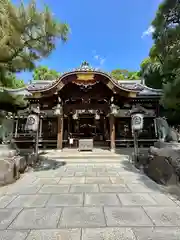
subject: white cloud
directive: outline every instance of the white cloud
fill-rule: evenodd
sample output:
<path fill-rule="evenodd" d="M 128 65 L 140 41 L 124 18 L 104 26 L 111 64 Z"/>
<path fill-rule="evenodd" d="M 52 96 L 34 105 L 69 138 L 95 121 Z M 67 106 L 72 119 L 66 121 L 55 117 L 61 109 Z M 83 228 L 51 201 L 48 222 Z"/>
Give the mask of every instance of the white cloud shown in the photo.
<path fill-rule="evenodd" d="M 99 55 L 95 55 L 94 58 L 94 59 L 98 60 L 100 56 Z"/>
<path fill-rule="evenodd" d="M 106 60 L 107 59 L 103 57 L 98 54 L 97 53 L 94 49 L 93 54 L 94 61 L 95 59 L 98 66 L 97 68 L 101 68 Z"/>
<path fill-rule="evenodd" d="M 105 58 L 100 58 L 100 65 L 103 65 L 106 60 Z"/>
<path fill-rule="evenodd" d="M 145 31 L 144 31 L 141 37 L 144 38 L 146 36 L 147 36 L 151 35 L 154 31 L 154 27 L 152 26 L 151 26 Z"/>

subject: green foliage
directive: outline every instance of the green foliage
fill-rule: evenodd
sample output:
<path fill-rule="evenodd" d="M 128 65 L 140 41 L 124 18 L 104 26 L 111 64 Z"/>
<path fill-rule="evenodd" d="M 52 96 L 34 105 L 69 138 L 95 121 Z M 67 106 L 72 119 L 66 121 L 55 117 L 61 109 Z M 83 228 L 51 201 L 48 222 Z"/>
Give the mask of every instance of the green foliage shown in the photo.
<path fill-rule="evenodd" d="M 141 69 L 140 73 L 141 77 L 145 80 L 145 84 L 149 87 L 157 89 L 161 89 L 162 87 L 163 81 L 161 65 L 158 61 L 154 61 L 149 57 L 150 58 L 146 58 L 141 64 Z"/>
<path fill-rule="evenodd" d="M 131 80 L 136 80 L 140 79 L 140 73 L 138 72 L 129 72 L 128 79 Z"/>
<path fill-rule="evenodd" d="M 33 79 L 36 80 L 53 80 L 57 79 L 60 75 L 60 73 L 59 73 L 55 70 L 49 69 L 48 67 L 44 66 L 40 66 L 36 68 L 33 73 Z"/>
<path fill-rule="evenodd" d="M 1 76 L 0 81 L 1 86 L 0 89 L 0 108 L 6 110 L 8 109 L 10 111 L 15 111 L 15 110 L 18 106 L 20 107 L 24 107 L 27 105 L 27 101 L 25 101 L 23 96 L 12 95 L 7 91 L 8 87 L 10 89 L 16 89 L 25 87 L 24 81 L 20 79 L 18 79 L 14 73 L 12 73 L 8 72 L 5 76 Z"/>
<path fill-rule="evenodd" d="M 26 100 L 25 101 L 23 96 L 15 96 L 11 94 L 6 91 L 2 91 L 1 93 L 0 91 L 0 110 L 5 110 L 11 112 L 15 112 L 18 108 L 22 108 L 26 107 L 28 102 Z"/>
<path fill-rule="evenodd" d="M 26 5 L 21 0 L 18 6 L 11 2 L 13 1 L 5 0 L 0 0 L 0 86 L 3 88 L 19 88 L 25 86 L 22 80 L 17 79 L 15 73 L 27 70 L 34 70 L 36 61 L 37 61 L 45 57 L 48 57 L 55 48 L 58 40 L 66 42 L 68 38 L 69 28 L 67 24 L 59 21 L 55 18 L 49 8 L 45 5 L 42 11 L 38 10 L 35 0 L 30 1 L 30 3 Z M 0 93 L 0 104 L 2 109 L 2 102 L 4 107 L 9 104 L 14 106 L 18 105 L 23 106 L 25 103 L 22 96 L 14 97 L 5 91 Z"/>
<path fill-rule="evenodd" d="M 162 99 L 162 103 L 165 107 L 173 109 L 179 110 L 180 106 L 180 43 L 180 0 L 164 0 L 160 5 L 155 18 L 152 23 L 154 30 L 153 36 L 154 44 L 150 51 L 149 56 L 149 63 L 146 64 L 142 63 L 141 66 L 141 73 L 144 77 L 146 82 L 153 87 L 158 87 L 162 86 L 164 93 Z"/>
<path fill-rule="evenodd" d="M 55 48 L 57 40 L 59 39 L 65 42 L 67 39 L 69 28 L 67 24 L 59 22 L 58 20 L 53 17 L 53 15 L 46 5 L 43 10 L 38 12 L 36 4 L 33 0 L 26 6 L 21 2 L 18 7 L 8 0 L 0 0 L 0 64 L 0 68 L 13 72 L 16 72 L 27 69 L 28 70 L 32 70 L 35 66 L 35 61 L 48 56 Z"/>
<path fill-rule="evenodd" d="M 114 79 L 119 80 L 138 80 L 140 77 L 139 72 L 131 72 L 127 70 L 117 69 L 113 70 L 112 69 L 111 75 Z"/>
<path fill-rule="evenodd" d="M 0 82 L 1 86 L 2 86 L 6 88 L 18 89 L 19 88 L 25 87 L 24 81 L 20 79 L 18 79 L 14 73 L 8 72 L 4 75 L 4 73 L 2 77 L 1 75 Z"/>

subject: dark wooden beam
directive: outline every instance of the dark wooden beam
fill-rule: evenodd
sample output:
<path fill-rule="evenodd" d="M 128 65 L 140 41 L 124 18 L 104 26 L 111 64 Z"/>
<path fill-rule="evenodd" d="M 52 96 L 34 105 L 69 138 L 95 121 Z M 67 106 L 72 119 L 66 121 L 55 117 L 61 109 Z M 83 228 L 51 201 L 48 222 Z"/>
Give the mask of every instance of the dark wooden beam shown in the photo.
<path fill-rule="evenodd" d="M 109 109 L 109 108 L 108 104 L 68 104 L 64 105 L 64 110 L 65 114 L 70 113 L 71 111 L 83 109 L 89 109 L 96 110 L 98 109 L 108 113 Z"/>
<path fill-rule="evenodd" d="M 63 116 L 58 116 L 58 126 L 57 141 L 57 149 L 62 150 L 63 146 L 63 134 L 64 124 L 64 120 Z"/>
<path fill-rule="evenodd" d="M 109 122 L 110 120 L 110 147 L 112 152 L 115 152 L 115 144 L 116 136 L 115 131 L 116 133 L 115 128 L 115 119 L 114 115 L 110 115 Z"/>

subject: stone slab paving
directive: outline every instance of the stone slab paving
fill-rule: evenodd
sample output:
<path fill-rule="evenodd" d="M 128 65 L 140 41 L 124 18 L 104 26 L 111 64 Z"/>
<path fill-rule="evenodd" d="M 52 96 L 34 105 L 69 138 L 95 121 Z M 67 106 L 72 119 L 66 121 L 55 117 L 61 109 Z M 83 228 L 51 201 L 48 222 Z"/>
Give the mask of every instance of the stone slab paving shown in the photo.
<path fill-rule="evenodd" d="M 9 229 L 17 229 L 22 230 L 22 229 L 26 230 L 31 229 L 52 229 L 57 227 L 62 210 L 62 208 L 51 208 L 45 207 L 47 208 L 24 208 L 21 212 L 14 220 L 10 225 L 8 228 Z"/>
<path fill-rule="evenodd" d="M 98 184 L 73 184 L 72 186 L 71 184 L 70 192 L 73 193 L 84 193 L 82 192 L 86 193 L 93 192 L 98 193 L 99 191 L 99 189 Z"/>
<path fill-rule="evenodd" d="M 63 185 L 65 184 L 61 185 L 51 185 L 47 184 L 49 185 L 43 185 L 41 189 L 39 190 L 39 194 L 57 194 L 68 193 L 70 188 L 70 185 Z"/>
<path fill-rule="evenodd" d="M 90 193 L 88 194 L 89 193 L 85 194 L 85 198 L 84 203 L 85 207 L 86 205 L 89 206 L 87 205 L 94 206 L 112 206 L 121 205 L 119 200 L 116 194 L 108 193 L 102 193 L 96 194 Z"/>
<path fill-rule="evenodd" d="M 63 166 L 57 169 L 47 171 L 29 172 L 21 176 L 20 180 L 11 185 L 5 186 L 0 188 L 0 240 L 106 240 L 180 240 L 180 201 L 173 196 L 166 194 L 164 189 L 136 170 L 127 159 L 113 162 L 109 156 L 109 161 L 100 161 L 95 159 L 84 162 L 82 158 L 73 162 L 68 162 Z"/>

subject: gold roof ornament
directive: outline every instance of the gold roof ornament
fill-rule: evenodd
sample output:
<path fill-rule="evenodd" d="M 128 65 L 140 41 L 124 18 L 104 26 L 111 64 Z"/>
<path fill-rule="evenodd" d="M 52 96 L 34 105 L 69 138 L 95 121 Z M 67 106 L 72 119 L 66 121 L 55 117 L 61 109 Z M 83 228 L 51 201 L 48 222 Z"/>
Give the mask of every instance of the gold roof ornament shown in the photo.
<path fill-rule="evenodd" d="M 75 70 L 78 71 L 94 71 L 95 69 L 91 67 L 89 63 L 86 61 L 84 61 L 78 69 Z"/>

